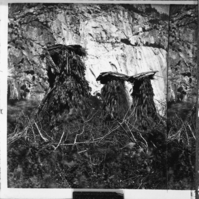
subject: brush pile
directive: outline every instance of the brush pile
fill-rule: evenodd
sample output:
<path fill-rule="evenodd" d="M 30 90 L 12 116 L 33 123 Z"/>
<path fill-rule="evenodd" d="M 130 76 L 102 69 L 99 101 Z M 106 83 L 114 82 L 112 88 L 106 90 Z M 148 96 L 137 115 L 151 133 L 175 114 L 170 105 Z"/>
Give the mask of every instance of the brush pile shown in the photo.
<path fill-rule="evenodd" d="M 85 78 L 85 66 L 81 58 L 87 54 L 81 46 L 71 46 L 55 45 L 46 49 L 44 56 L 48 65 L 49 86 L 49 90 L 36 111 L 31 114 L 27 114 L 22 111 L 15 119 L 15 126 L 14 131 L 8 132 L 8 187 L 33 188 L 127 188 L 164 189 L 168 188 L 167 180 L 168 170 L 167 165 L 170 165 L 170 172 L 176 172 L 170 182 L 170 187 L 184 188 L 189 186 L 192 179 L 193 154 L 188 150 L 193 149 L 193 126 L 187 123 L 186 128 L 182 127 L 183 123 L 178 120 L 179 122 L 169 126 L 170 137 L 167 137 L 167 131 L 166 118 L 158 116 L 153 99 L 154 94 L 151 84 L 151 80 L 155 74 L 155 71 L 143 73 L 130 77 L 119 73 L 107 72 L 100 74 L 97 80 L 104 84 L 101 93 L 101 98 L 98 96 L 91 96 L 89 85 Z M 132 82 L 133 90 L 131 94 L 133 101 L 131 106 L 128 101 L 124 81 Z M 182 164 L 172 163 L 177 153 L 179 157 L 186 152 L 187 156 L 180 160 Z M 167 147 L 168 143 L 171 150 L 168 157 Z M 186 168 L 185 174 L 178 172 Z M 186 143 L 189 142 L 189 149 Z M 186 133 L 190 127 L 188 134 Z"/>

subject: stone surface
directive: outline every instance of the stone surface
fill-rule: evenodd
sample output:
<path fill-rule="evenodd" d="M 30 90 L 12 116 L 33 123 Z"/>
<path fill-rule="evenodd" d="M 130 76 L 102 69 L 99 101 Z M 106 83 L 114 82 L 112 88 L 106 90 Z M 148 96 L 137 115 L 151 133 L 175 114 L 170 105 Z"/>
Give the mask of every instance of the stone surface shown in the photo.
<path fill-rule="evenodd" d="M 169 63 L 168 74 L 169 96 L 168 101 L 178 101 L 189 102 L 193 103 L 196 102 L 197 90 L 197 7 L 193 5 L 181 6 L 173 5 L 171 7 L 169 39 Z"/>
<path fill-rule="evenodd" d="M 10 99 L 18 99 L 23 98 L 41 100 L 49 87 L 47 79 L 46 64 L 46 60 L 43 54 L 44 50 L 47 46 L 57 44 L 71 45 L 78 44 L 87 49 L 87 56 L 84 60 L 86 67 L 86 77 L 92 90 L 92 95 L 100 91 L 102 87 L 100 83 L 96 81 L 96 77 L 102 72 L 111 71 L 131 75 L 152 70 L 158 71 L 152 83 L 155 95 L 155 102 L 159 110 L 163 108 L 160 103 L 166 104 L 167 61 L 166 63 L 167 54 L 168 34 L 168 15 L 160 13 L 149 5 L 124 5 L 68 4 L 10 4 L 9 11 L 9 76 L 8 80 L 9 84 L 9 92 L 8 94 Z M 126 85 L 129 91 L 132 86 Z"/>

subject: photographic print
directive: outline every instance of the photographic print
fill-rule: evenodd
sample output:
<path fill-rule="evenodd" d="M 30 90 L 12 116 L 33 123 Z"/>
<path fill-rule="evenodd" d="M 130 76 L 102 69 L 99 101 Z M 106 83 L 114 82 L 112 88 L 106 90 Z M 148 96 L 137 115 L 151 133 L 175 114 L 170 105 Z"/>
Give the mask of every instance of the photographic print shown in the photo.
<path fill-rule="evenodd" d="M 90 4 L 16 3 L 8 4 L 9 9 L 8 38 L 8 53 L 7 132 L 8 188 L 99 188 L 156 189 L 167 189 L 167 100 L 167 66 L 169 27 L 169 5 L 103 4 Z M 176 160 L 175 154 L 171 153 L 169 158 Z M 169 141 L 173 145 L 173 139 Z"/>
<path fill-rule="evenodd" d="M 168 167 L 168 189 L 194 189 L 195 184 L 194 180 L 195 176 L 195 166 L 196 130 L 195 132 L 196 124 L 197 86 L 197 33 L 198 24 L 197 13 L 197 6 L 191 5 L 170 5 L 170 24 L 169 31 L 168 76 L 168 149 L 167 161 Z"/>

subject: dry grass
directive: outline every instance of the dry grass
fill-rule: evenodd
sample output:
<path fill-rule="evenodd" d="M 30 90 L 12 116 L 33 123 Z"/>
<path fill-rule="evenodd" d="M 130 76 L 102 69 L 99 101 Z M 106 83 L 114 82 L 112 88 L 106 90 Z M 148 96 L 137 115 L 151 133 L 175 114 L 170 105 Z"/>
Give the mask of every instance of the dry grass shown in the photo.
<path fill-rule="evenodd" d="M 26 114 L 19 115 L 18 122 L 22 121 L 22 126 L 14 131 L 9 133 L 8 142 L 9 146 L 8 157 L 9 174 L 8 179 L 10 187 L 42 187 L 103 188 L 139 188 L 164 189 L 168 188 L 175 189 L 189 189 L 192 187 L 194 170 L 194 154 L 195 138 L 192 114 L 185 122 L 177 115 L 173 118 L 166 119 L 159 116 L 159 121 L 153 122 L 152 118 L 143 118 L 146 122 L 147 127 L 141 127 L 139 123 L 135 121 L 129 110 L 122 120 L 117 119 L 107 120 L 105 112 L 101 109 L 93 110 L 83 116 L 78 113 L 72 115 L 58 125 L 51 129 L 48 124 L 48 114 L 42 121 L 37 118 L 29 118 Z"/>

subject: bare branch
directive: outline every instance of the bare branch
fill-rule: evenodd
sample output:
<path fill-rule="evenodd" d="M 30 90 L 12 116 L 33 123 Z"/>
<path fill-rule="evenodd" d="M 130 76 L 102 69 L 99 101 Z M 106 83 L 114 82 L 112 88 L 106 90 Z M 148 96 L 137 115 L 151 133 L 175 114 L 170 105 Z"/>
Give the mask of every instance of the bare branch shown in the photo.
<path fill-rule="evenodd" d="M 39 128 L 36 122 L 34 122 L 35 125 L 42 139 L 46 142 L 48 141 L 48 139 L 44 137 L 39 129 Z"/>
<path fill-rule="evenodd" d="M 58 144 L 57 145 L 54 149 L 55 150 L 58 148 L 62 140 L 65 133 L 65 132 L 64 130 Z"/>

